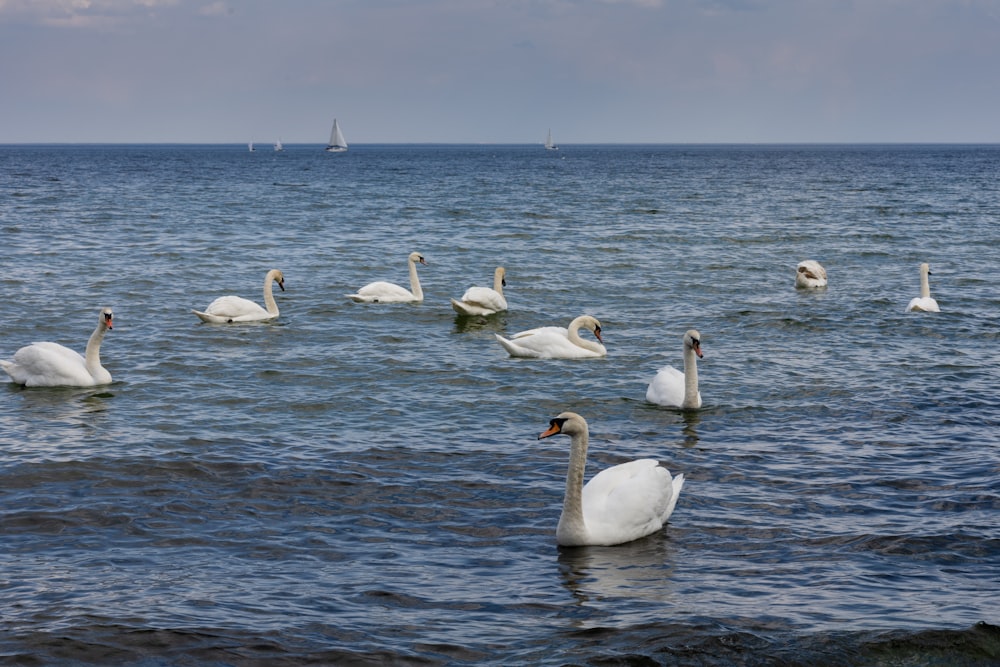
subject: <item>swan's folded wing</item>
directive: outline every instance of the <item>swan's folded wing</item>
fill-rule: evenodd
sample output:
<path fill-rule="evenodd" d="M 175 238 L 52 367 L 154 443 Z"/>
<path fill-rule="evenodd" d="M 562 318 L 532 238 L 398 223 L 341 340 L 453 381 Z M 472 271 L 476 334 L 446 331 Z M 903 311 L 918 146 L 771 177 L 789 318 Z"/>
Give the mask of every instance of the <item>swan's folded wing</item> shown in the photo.
<path fill-rule="evenodd" d="M 685 379 L 684 373 L 671 366 L 665 366 L 657 372 L 647 389 L 646 401 L 665 406 L 679 407 L 683 404 L 685 389 L 684 385 Z"/>
<path fill-rule="evenodd" d="M 252 301 L 238 296 L 229 295 L 217 298 L 206 308 L 205 313 L 225 318 L 236 318 L 248 316 L 270 316 L 265 308 Z"/>
<path fill-rule="evenodd" d="M 410 291 L 397 284 L 381 281 L 368 284 L 359 289 L 355 295 L 347 295 L 356 301 L 375 302 L 393 302 L 412 301 L 416 300 L 415 295 Z"/>
<path fill-rule="evenodd" d="M 662 528 L 662 518 L 671 502 L 672 490 L 670 473 L 653 459 L 642 459 L 618 465 L 598 473 L 583 489 L 583 509 L 588 531 L 595 540 L 605 544 L 614 544 L 632 540 L 648 535 Z"/>
<path fill-rule="evenodd" d="M 69 364 L 86 364 L 83 355 L 69 348 L 55 342 L 37 342 L 22 348 L 15 354 L 14 360 L 18 363 L 24 364 L 33 363 L 59 363 L 57 359 Z"/>
<path fill-rule="evenodd" d="M 20 349 L 14 355 L 13 364 L 9 364 L 6 369 L 16 382 L 30 386 L 88 386 L 93 384 L 93 379 L 86 367 L 84 357 L 73 350 L 59 344 L 50 342 L 38 342 Z"/>
<path fill-rule="evenodd" d="M 504 297 L 492 288 L 473 286 L 466 290 L 461 299 L 462 302 L 494 312 L 498 312 L 507 309 L 507 303 Z"/>
<path fill-rule="evenodd" d="M 568 337 L 568 329 L 563 327 L 551 326 L 546 326 L 519 332 L 513 335 L 510 339 L 514 340 L 531 336 L 550 334 L 557 334 L 563 337 Z"/>

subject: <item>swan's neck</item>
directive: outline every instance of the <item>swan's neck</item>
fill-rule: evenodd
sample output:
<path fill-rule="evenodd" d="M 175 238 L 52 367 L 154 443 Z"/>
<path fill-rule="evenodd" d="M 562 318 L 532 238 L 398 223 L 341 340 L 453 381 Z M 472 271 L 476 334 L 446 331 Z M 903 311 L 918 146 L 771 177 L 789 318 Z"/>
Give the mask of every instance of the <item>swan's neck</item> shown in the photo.
<path fill-rule="evenodd" d="M 493 289 L 502 296 L 503 294 L 503 283 L 504 279 L 502 274 L 499 271 L 495 273 Z"/>
<path fill-rule="evenodd" d="M 698 404 L 698 374 L 696 354 L 693 348 L 685 346 L 684 363 L 684 398 L 682 408 L 695 408 L 700 407 Z"/>
<path fill-rule="evenodd" d="M 411 284 L 411 291 L 417 300 L 423 300 L 423 292 L 419 280 L 418 273 L 415 261 L 409 259 L 408 263 L 410 286 Z"/>
<path fill-rule="evenodd" d="M 600 354 L 603 350 L 602 344 L 590 340 L 584 339 L 579 335 L 579 331 L 581 324 L 577 323 L 572 323 L 568 329 L 567 338 L 574 344 L 580 347 Z"/>
<path fill-rule="evenodd" d="M 557 535 L 563 538 L 570 535 L 582 539 L 588 534 L 583 513 L 582 494 L 589 438 L 588 433 L 575 433 L 571 438 L 571 449 L 563 507 L 557 530 Z"/>
<path fill-rule="evenodd" d="M 921 273 L 921 298 L 929 298 L 930 296 L 929 280 L 928 271 L 922 270 Z"/>
<path fill-rule="evenodd" d="M 273 286 L 274 280 L 272 275 L 268 274 L 265 278 L 263 292 L 265 307 L 268 313 L 273 316 L 279 315 L 279 310 L 273 295 Z"/>
<path fill-rule="evenodd" d="M 91 375 L 95 377 L 100 373 L 104 371 L 100 357 L 100 346 L 107 330 L 107 327 L 102 321 L 91 335 L 88 341 L 85 352 L 85 364 L 86 368 Z"/>

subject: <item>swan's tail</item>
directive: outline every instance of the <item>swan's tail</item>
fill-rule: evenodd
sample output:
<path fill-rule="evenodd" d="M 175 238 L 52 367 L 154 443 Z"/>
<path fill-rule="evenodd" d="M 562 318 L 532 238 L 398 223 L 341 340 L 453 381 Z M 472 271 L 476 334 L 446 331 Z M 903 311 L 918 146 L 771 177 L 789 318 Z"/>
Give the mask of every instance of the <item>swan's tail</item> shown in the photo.
<path fill-rule="evenodd" d="M 671 498 L 662 516 L 662 523 L 666 523 L 668 519 L 672 514 L 685 481 L 683 473 L 680 473 L 673 477 L 671 484 Z"/>
<path fill-rule="evenodd" d="M 491 315 L 497 312 L 497 311 L 478 305 L 468 303 L 454 299 L 450 299 L 453 310 L 460 315 L 469 316 L 482 316 Z"/>
<path fill-rule="evenodd" d="M 450 300 L 453 310 L 460 315 L 471 315 L 472 313 L 466 308 L 466 304 L 453 298 Z"/>
<path fill-rule="evenodd" d="M 522 356 L 517 347 L 509 340 L 505 338 L 498 334 L 494 334 L 497 340 L 504 349 L 512 356 Z"/>

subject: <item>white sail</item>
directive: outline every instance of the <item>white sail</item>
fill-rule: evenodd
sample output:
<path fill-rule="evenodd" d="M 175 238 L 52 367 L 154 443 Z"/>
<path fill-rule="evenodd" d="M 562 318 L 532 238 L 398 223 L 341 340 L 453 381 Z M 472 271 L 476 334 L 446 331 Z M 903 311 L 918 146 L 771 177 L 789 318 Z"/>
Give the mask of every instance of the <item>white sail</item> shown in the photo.
<path fill-rule="evenodd" d="M 275 142 L 274 146 L 274 150 L 277 152 L 283 151 L 284 149 L 282 143 L 280 139 L 279 139 Z"/>
<path fill-rule="evenodd" d="M 248 143 L 248 149 L 250 152 L 254 152 L 255 150 L 253 142 L 252 141 Z"/>
<path fill-rule="evenodd" d="M 333 125 L 329 142 L 325 150 L 328 152 L 343 152 L 348 150 L 348 145 L 337 120 L 335 118 Z"/>
<path fill-rule="evenodd" d="M 547 138 L 544 145 L 547 150 L 558 150 L 558 146 L 554 144 L 552 137 L 551 129 L 549 129 Z"/>

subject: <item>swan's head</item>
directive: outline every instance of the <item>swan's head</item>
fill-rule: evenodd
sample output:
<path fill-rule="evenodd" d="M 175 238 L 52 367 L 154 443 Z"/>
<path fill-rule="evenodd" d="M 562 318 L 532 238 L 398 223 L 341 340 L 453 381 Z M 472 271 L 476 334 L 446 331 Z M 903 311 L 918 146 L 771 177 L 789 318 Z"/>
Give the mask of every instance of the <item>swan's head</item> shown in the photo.
<path fill-rule="evenodd" d="M 562 433 L 571 436 L 580 433 L 587 433 L 588 427 L 586 420 L 577 413 L 567 411 L 559 414 L 556 418 L 550 420 L 549 428 L 538 436 L 538 440 Z"/>
<path fill-rule="evenodd" d="M 700 333 L 696 330 L 693 329 L 686 332 L 683 340 L 685 349 L 691 348 L 699 358 L 703 358 L 703 354 L 701 350 Z"/>
<path fill-rule="evenodd" d="M 419 263 L 424 265 L 428 265 L 424 257 L 418 252 L 412 252 L 408 257 L 409 262 L 414 263 Z"/>
<path fill-rule="evenodd" d="M 99 324 L 102 328 L 113 329 L 113 310 L 109 307 L 103 307 L 100 313 Z"/>
<path fill-rule="evenodd" d="M 277 269 L 273 269 L 268 272 L 268 279 L 276 282 L 281 290 L 285 292 L 283 273 Z"/>
<path fill-rule="evenodd" d="M 584 315 L 577 318 L 571 323 L 571 327 L 575 324 L 579 327 L 585 328 L 593 332 L 598 341 L 603 343 L 603 339 L 601 334 L 602 330 L 601 323 L 594 316 Z"/>
<path fill-rule="evenodd" d="M 929 267 L 929 263 L 921 263 L 920 268 L 921 273 L 929 275 L 933 275 Z"/>
<path fill-rule="evenodd" d="M 497 267 L 495 271 L 495 280 L 499 279 L 502 286 L 506 287 L 506 283 L 505 276 L 506 272 L 504 267 Z"/>

